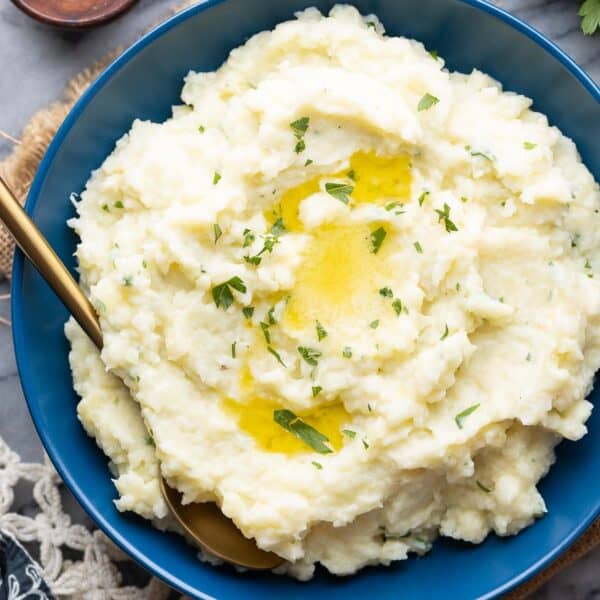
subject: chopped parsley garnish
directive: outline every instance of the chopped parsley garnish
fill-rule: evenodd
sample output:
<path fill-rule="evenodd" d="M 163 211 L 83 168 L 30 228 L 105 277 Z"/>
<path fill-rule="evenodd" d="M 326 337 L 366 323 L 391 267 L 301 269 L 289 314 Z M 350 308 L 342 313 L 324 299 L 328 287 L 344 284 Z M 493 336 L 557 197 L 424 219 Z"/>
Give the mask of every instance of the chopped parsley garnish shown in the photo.
<path fill-rule="evenodd" d="M 215 171 L 213 177 L 213 182 L 212 180 L 213 185 L 215 185 L 219 182 L 221 178 L 221 174 L 219 172 Z"/>
<path fill-rule="evenodd" d="M 317 319 L 316 324 L 317 337 L 319 341 L 320 341 L 326 337 L 327 337 L 327 332 L 319 321 Z"/>
<path fill-rule="evenodd" d="M 581 234 L 580 233 L 576 233 L 572 236 L 571 241 L 571 247 L 573 248 L 577 247 L 578 244 L 581 238 Z"/>
<path fill-rule="evenodd" d="M 231 354 L 232 358 L 236 359 L 236 341 L 234 341 L 231 346 Z"/>
<path fill-rule="evenodd" d="M 383 242 L 387 235 L 387 231 L 383 227 L 379 227 L 370 234 L 371 253 L 377 254 Z"/>
<path fill-rule="evenodd" d="M 252 318 L 255 309 L 251 306 L 245 306 L 247 307 L 243 307 L 242 311 L 245 317 L 248 319 Z"/>
<path fill-rule="evenodd" d="M 296 138 L 297 142 L 295 146 L 295 152 L 299 154 L 300 153 L 305 150 L 306 146 L 303 138 L 308 128 L 309 124 L 309 117 L 304 116 L 289 124 L 292 129 Z"/>
<path fill-rule="evenodd" d="M 312 389 L 312 396 L 315 397 L 322 391 L 322 387 L 320 386 L 313 386 Z"/>
<path fill-rule="evenodd" d="M 400 315 L 402 311 L 403 307 L 402 302 L 400 299 L 396 299 L 392 302 L 392 306 L 397 315 Z"/>
<path fill-rule="evenodd" d="M 438 222 L 443 221 L 447 232 L 453 232 L 458 231 L 457 227 L 451 220 L 449 216 L 450 208 L 448 204 L 444 203 L 443 210 L 435 209 L 435 211 L 438 215 Z"/>
<path fill-rule="evenodd" d="M 423 191 L 419 197 L 418 199 L 418 203 L 420 207 L 423 205 L 424 201 L 426 198 L 430 193 L 429 191 Z"/>
<path fill-rule="evenodd" d="M 526 150 L 530 150 L 536 147 L 537 145 L 537 144 L 527 141 L 525 141 L 523 145 Z"/>
<path fill-rule="evenodd" d="M 421 99 L 418 104 L 417 109 L 420 112 L 428 109 L 432 107 L 438 103 L 439 99 L 429 93 L 425 93 L 425 95 Z"/>
<path fill-rule="evenodd" d="M 287 368 L 285 364 L 282 360 L 278 352 L 274 350 L 271 346 L 268 346 L 267 349 L 268 352 L 273 355 L 276 359 L 283 367 Z"/>
<path fill-rule="evenodd" d="M 261 263 L 262 259 L 259 255 L 253 256 L 246 255 L 243 257 L 244 261 L 255 266 L 257 266 Z"/>
<path fill-rule="evenodd" d="M 393 291 L 388 287 L 384 287 L 379 290 L 379 294 L 383 297 L 385 298 L 389 298 L 393 297 Z"/>
<path fill-rule="evenodd" d="M 273 417 L 276 423 L 291 433 L 310 447 L 317 452 L 323 454 L 331 453 L 333 451 L 325 444 L 329 441 L 328 437 L 318 431 L 308 424 L 303 421 L 292 411 L 285 409 L 274 410 Z"/>
<path fill-rule="evenodd" d="M 460 197 L 462 198 L 460 198 L 463 203 L 466 203 L 468 201 L 467 197 L 463 196 Z"/>
<path fill-rule="evenodd" d="M 352 356 L 352 349 L 348 346 L 344 348 L 342 354 L 345 358 L 351 358 Z"/>
<path fill-rule="evenodd" d="M 216 244 L 219 239 L 222 235 L 222 230 L 220 226 L 216 223 L 213 225 L 214 237 L 214 243 Z"/>
<path fill-rule="evenodd" d="M 430 56 L 431 55 L 434 60 L 438 60 L 438 51 L 435 49 L 431 50 L 429 52 Z"/>
<path fill-rule="evenodd" d="M 353 170 L 355 169 L 351 169 L 347 174 L 347 177 L 352 180 L 355 181 L 357 180 L 355 171 Z"/>
<path fill-rule="evenodd" d="M 249 246 L 254 242 L 255 238 L 255 236 L 253 232 L 249 229 L 245 229 L 243 233 L 244 237 L 243 249 Z"/>
<path fill-rule="evenodd" d="M 370 328 L 375 329 L 379 326 L 379 320 L 373 320 L 369 325 Z"/>
<path fill-rule="evenodd" d="M 305 162 L 304 166 L 308 166 L 314 162 L 312 159 L 307 159 Z"/>
<path fill-rule="evenodd" d="M 372 408 L 369 402 L 367 406 L 369 412 L 372 412 Z"/>
<path fill-rule="evenodd" d="M 491 162 L 493 162 L 494 158 L 492 155 L 489 155 L 481 151 L 473 151 L 470 145 L 466 145 L 468 146 L 465 146 L 465 150 L 469 152 L 471 156 L 476 157 L 480 157 L 485 159 Z"/>
<path fill-rule="evenodd" d="M 318 366 L 318 358 L 320 358 L 322 354 L 320 351 L 309 347 L 299 346 L 297 349 L 299 353 L 306 363 L 312 366 Z"/>
<path fill-rule="evenodd" d="M 460 430 L 463 428 L 463 423 L 466 417 L 470 415 L 478 409 L 481 404 L 477 403 L 469 407 L 455 416 L 455 421 Z"/>
<path fill-rule="evenodd" d="M 342 430 L 342 434 L 343 434 L 352 439 L 356 437 L 356 432 L 352 430 L 347 429 L 343 429 L 345 430 Z"/>
<path fill-rule="evenodd" d="M 242 293 L 245 293 L 247 288 L 239 276 L 234 276 L 227 281 L 213 287 L 212 290 L 212 295 L 217 308 L 221 307 L 226 311 L 233 302 L 233 295 L 231 289 L 233 289 Z"/>
<path fill-rule="evenodd" d="M 272 226 L 270 231 L 270 235 L 274 236 L 278 236 L 285 232 L 286 230 L 284 223 L 282 218 L 281 217 L 276 220 Z"/>
<path fill-rule="evenodd" d="M 145 441 L 146 445 L 150 446 L 155 447 L 155 442 L 152 435 L 150 434 L 148 434 L 145 439 Z"/>
<path fill-rule="evenodd" d="M 448 336 L 449 332 L 448 326 L 449 325 L 445 324 L 445 328 L 444 332 L 440 338 L 440 340 L 443 340 Z"/>
<path fill-rule="evenodd" d="M 315 461 L 311 461 L 311 463 L 316 469 L 321 470 L 323 468 L 321 464 L 319 462 Z"/>
<path fill-rule="evenodd" d="M 268 324 L 264 322 L 260 322 L 259 325 L 262 331 L 266 341 L 268 345 L 269 343 L 270 345 L 271 341 L 269 329 L 269 324 Z"/>
<path fill-rule="evenodd" d="M 124 205 L 122 201 L 120 200 L 119 200 L 114 203 L 114 207 L 120 209 L 124 208 Z"/>
<path fill-rule="evenodd" d="M 421 254 L 423 253 L 423 250 L 419 242 L 420 241 L 417 241 L 413 244 L 416 251 Z"/>
<path fill-rule="evenodd" d="M 205 131 L 205 127 L 202 125 L 201 124 L 198 128 L 198 130 L 200 133 L 204 133 Z"/>
<path fill-rule="evenodd" d="M 335 183 L 329 182 L 325 184 L 325 191 L 332 196 L 347 205 L 349 201 L 349 196 L 352 194 L 354 187 L 351 185 L 340 183 Z"/>
<path fill-rule="evenodd" d="M 123 285 L 126 287 L 131 287 L 133 284 L 133 277 L 132 275 L 128 275 L 124 277 L 123 278 Z"/>
<path fill-rule="evenodd" d="M 367 439 L 363 439 L 362 442 L 364 448 L 366 451 L 369 447 L 369 445 L 367 441 L 365 440 Z"/>
<path fill-rule="evenodd" d="M 144 269 L 146 269 L 148 265 L 146 260 L 144 258 L 142 261 L 142 265 Z"/>
<path fill-rule="evenodd" d="M 106 212 L 110 212 L 110 208 L 109 208 L 108 204 L 103 204 L 101 208 L 102 208 L 102 210 Z"/>
<path fill-rule="evenodd" d="M 487 487 L 482 483 L 478 480 L 477 479 L 476 483 L 479 488 L 486 493 L 490 493 L 491 491 L 491 489 Z"/>
<path fill-rule="evenodd" d="M 267 315 L 267 321 L 269 325 L 273 325 L 277 324 L 277 321 L 274 316 L 275 307 L 273 306 L 268 310 Z"/>
<path fill-rule="evenodd" d="M 389 212 L 399 207 L 403 207 L 403 204 L 399 202 L 395 201 L 389 203 L 385 205 L 385 210 Z M 401 210 L 398 210 L 393 214 L 398 215 L 404 214 L 405 211 Z"/>

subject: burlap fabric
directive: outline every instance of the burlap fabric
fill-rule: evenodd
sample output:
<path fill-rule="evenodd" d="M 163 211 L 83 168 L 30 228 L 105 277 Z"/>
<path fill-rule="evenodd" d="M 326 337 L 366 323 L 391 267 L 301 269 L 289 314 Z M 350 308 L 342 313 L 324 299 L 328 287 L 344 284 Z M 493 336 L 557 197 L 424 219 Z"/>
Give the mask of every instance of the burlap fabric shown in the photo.
<path fill-rule="evenodd" d="M 24 202 L 40 161 L 49 143 L 72 106 L 98 74 L 120 53 L 121 49 L 116 50 L 85 70 L 68 83 L 62 99 L 37 112 L 26 125 L 19 140 L 13 140 L 15 146 L 12 153 L 0 164 L 0 172 L 21 202 Z M 546 569 L 507 596 L 508 600 L 521 600 L 526 598 L 552 577 L 567 566 L 586 554 L 600 544 L 600 518 L 568 550 Z M 0 274 L 10 278 L 14 245 L 7 231 L 0 224 Z M 193 0 L 188 0 L 178 6 L 177 10 L 193 4 Z"/>

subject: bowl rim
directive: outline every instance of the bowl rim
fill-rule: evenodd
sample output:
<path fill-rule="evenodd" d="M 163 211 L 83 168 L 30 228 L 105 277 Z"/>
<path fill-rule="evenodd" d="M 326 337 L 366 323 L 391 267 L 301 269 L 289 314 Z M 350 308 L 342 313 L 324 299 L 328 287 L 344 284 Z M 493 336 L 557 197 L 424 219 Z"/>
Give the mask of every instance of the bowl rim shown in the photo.
<path fill-rule="evenodd" d="M 173 588 L 194 598 L 209 600 L 216 599 L 176 577 L 148 558 L 111 525 L 93 503 L 87 501 L 83 492 L 57 452 L 52 441 L 46 434 L 41 424 L 39 409 L 28 399 L 34 395 L 22 371 L 25 341 L 23 333 L 22 288 L 24 257 L 18 247 L 15 252 L 11 292 L 11 304 L 12 334 L 18 372 L 25 399 L 36 430 L 48 455 L 64 482 L 86 512 L 108 537 L 141 566 Z M 149 31 L 131 45 L 102 71 L 74 105 L 53 138 L 39 166 L 27 197 L 25 208 L 28 214 L 32 213 L 38 201 L 40 190 L 57 152 L 82 112 L 95 96 L 117 72 L 143 49 L 165 33 L 193 16 L 228 0 L 200 0 L 197 4 L 180 11 Z M 453 0 L 480 10 L 503 22 L 527 37 L 541 47 L 564 66 L 600 104 L 600 86 L 562 49 L 535 28 L 514 15 L 483 0 Z M 528 580 L 563 553 L 588 527 L 600 513 L 600 498 L 595 510 L 589 513 L 570 534 L 535 563 L 508 581 L 482 595 L 479 600 L 495 599 Z"/>

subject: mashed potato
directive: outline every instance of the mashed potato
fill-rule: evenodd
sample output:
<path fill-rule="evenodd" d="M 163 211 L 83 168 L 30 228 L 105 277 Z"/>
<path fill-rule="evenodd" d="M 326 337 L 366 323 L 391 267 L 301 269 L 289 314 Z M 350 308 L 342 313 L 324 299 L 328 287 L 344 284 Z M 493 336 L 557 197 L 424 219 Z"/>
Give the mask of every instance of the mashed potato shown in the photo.
<path fill-rule="evenodd" d="M 287 559 L 281 570 L 301 579 L 311 578 L 317 562 L 336 575 L 426 552 L 438 534 L 478 544 L 490 533 L 513 535 L 547 510 L 535 486 L 554 461 L 553 447 L 561 438 L 580 439 L 592 407 L 585 399 L 600 361 L 600 192 L 572 143 L 530 107 L 530 99 L 508 92 L 484 73 L 451 73 L 417 41 L 386 36 L 378 19 L 338 5 L 327 18 L 313 9 L 249 40 L 215 73 L 189 73 L 173 117 L 162 124 L 136 121 L 88 183 L 71 224 L 81 238 L 77 251 L 82 284 L 98 311 L 106 343 L 100 355 L 72 321 L 66 325 L 81 422 L 113 462 L 119 510 L 132 510 L 167 527 L 170 521 L 156 480 L 161 474 L 191 502 L 216 501 L 247 537 Z"/>

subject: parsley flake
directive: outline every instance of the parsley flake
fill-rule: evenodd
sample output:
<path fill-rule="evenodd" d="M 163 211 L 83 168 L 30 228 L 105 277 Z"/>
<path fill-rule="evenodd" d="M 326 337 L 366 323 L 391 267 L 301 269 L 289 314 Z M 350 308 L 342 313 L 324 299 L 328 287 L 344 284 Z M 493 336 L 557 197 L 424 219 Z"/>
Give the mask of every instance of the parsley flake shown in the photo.
<path fill-rule="evenodd" d="M 133 284 L 133 277 L 132 275 L 128 275 L 124 277 L 123 278 L 123 285 L 126 287 L 131 287 Z"/>
<path fill-rule="evenodd" d="M 349 197 L 352 193 L 355 188 L 351 185 L 340 183 L 333 183 L 329 182 L 325 184 L 325 191 L 332 196 L 347 205 L 349 201 Z"/>
<path fill-rule="evenodd" d="M 279 363 L 285 368 L 287 368 L 285 364 L 281 358 L 278 352 L 274 350 L 271 346 L 267 346 L 267 351 L 274 356 Z"/>
<path fill-rule="evenodd" d="M 236 359 L 236 346 L 237 342 L 235 341 L 234 341 L 231 346 L 231 354 L 232 358 Z"/>
<path fill-rule="evenodd" d="M 202 125 L 201 124 L 198 128 L 198 130 L 200 133 L 204 133 L 205 131 L 205 127 Z"/>
<path fill-rule="evenodd" d="M 123 201 L 119 200 L 114 203 L 114 207 L 119 209 L 123 209 L 124 207 Z"/>
<path fill-rule="evenodd" d="M 297 350 L 306 363 L 312 366 L 318 366 L 318 358 L 320 358 L 322 354 L 321 352 L 315 349 L 302 346 L 298 346 Z"/>
<path fill-rule="evenodd" d="M 311 461 L 311 463 L 316 469 L 321 470 L 323 468 L 321 464 L 319 462 L 315 461 Z"/>
<path fill-rule="evenodd" d="M 250 229 L 245 229 L 243 233 L 244 239 L 243 248 L 245 248 L 249 246 L 253 243 L 255 239 L 255 235 L 254 234 Z"/>
<path fill-rule="evenodd" d="M 379 227 L 370 234 L 371 253 L 377 254 L 383 242 L 387 235 L 387 231 L 383 227 Z"/>
<path fill-rule="evenodd" d="M 423 191 L 419 197 L 418 199 L 418 203 L 421 208 L 426 198 L 430 193 L 429 191 Z"/>
<path fill-rule="evenodd" d="M 103 204 L 101 208 L 102 208 L 102 210 L 106 212 L 110 212 L 110 208 L 109 208 L 108 204 Z"/>
<path fill-rule="evenodd" d="M 312 389 L 312 396 L 315 397 L 322 391 L 322 387 L 320 386 L 313 386 Z"/>
<path fill-rule="evenodd" d="M 394 310 L 398 316 L 401 314 L 403 307 L 402 302 L 400 299 L 396 299 L 392 302 L 392 306 Z"/>
<path fill-rule="evenodd" d="M 255 309 L 251 306 L 247 306 L 242 308 L 242 311 L 244 315 L 247 319 L 250 319 L 253 315 Z"/>
<path fill-rule="evenodd" d="M 423 253 L 423 250 L 419 242 L 420 241 L 417 241 L 413 244 L 416 251 L 421 254 Z"/>
<path fill-rule="evenodd" d="M 486 493 L 490 493 L 491 491 L 491 489 L 487 487 L 482 483 L 478 480 L 477 479 L 476 483 L 479 488 Z"/>
<path fill-rule="evenodd" d="M 344 348 L 342 354 L 345 358 L 351 358 L 352 356 L 352 349 L 348 346 Z"/>
<path fill-rule="evenodd" d="M 454 232 L 458 230 L 455 224 L 451 221 L 449 216 L 450 208 L 448 204 L 444 203 L 443 210 L 435 209 L 435 211 L 438 215 L 438 222 L 443 221 L 447 232 Z"/>
<path fill-rule="evenodd" d="M 326 337 L 327 337 L 327 332 L 319 321 L 317 319 L 316 324 L 316 328 L 318 340 L 320 341 Z"/>
<path fill-rule="evenodd" d="M 215 245 L 222 235 L 222 230 L 220 226 L 216 223 L 213 225 L 214 239 L 214 240 Z"/>
<path fill-rule="evenodd" d="M 524 148 L 527 150 L 531 150 L 537 146 L 537 144 L 527 141 L 526 140 L 523 144 Z"/>
<path fill-rule="evenodd" d="M 445 328 L 444 332 L 440 338 L 440 340 L 443 340 L 448 336 L 449 332 L 448 326 L 449 325 L 445 324 Z"/>
<path fill-rule="evenodd" d="M 417 108 L 418 112 L 428 110 L 439 102 L 439 99 L 429 93 L 425 93 L 419 102 Z"/>
<path fill-rule="evenodd" d="M 367 441 L 365 440 L 367 439 L 363 439 L 362 442 L 363 446 L 365 450 L 369 449 L 369 445 Z"/>
<path fill-rule="evenodd" d="M 393 297 L 393 291 L 388 287 L 384 287 L 379 290 L 379 294 L 383 297 L 385 298 L 389 298 Z"/>
<path fill-rule="evenodd" d="M 379 326 L 379 320 L 373 320 L 369 325 L 370 328 L 375 329 Z"/>
<path fill-rule="evenodd" d="M 239 276 L 235 276 L 226 281 L 213 287 L 212 290 L 212 296 L 217 308 L 221 307 L 226 311 L 233 302 L 233 295 L 231 289 L 233 289 L 242 293 L 245 293 L 247 289 L 244 283 Z"/>
<path fill-rule="evenodd" d="M 303 139 L 309 125 L 309 117 L 304 116 L 289 124 L 292 129 L 296 138 L 297 142 L 294 149 L 297 154 L 301 153 L 305 150 L 306 146 L 304 139 Z"/>
<path fill-rule="evenodd" d="M 212 180 L 213 185 L 215 185 L 219 182 L 221 178 L 221 174 L 219 172 L 215 171 L 213 177 L 213 182 Z"/>
<path fill-rule="evenodd" d="M 455 416 L 455 421 L 459 429 L 463 429 L 463 423 L 466 417 L 467 417 L 477 410 L 481 405 L 478 403 L 469 407 Z"/>
<path fill-rule="evenodd" d="M 262 331 L 265 338 L 265 341 L 270 345 L 271 341 L 269 329 L 269 324 L 268 324 L 264 322 L 260 322 L 259 325 Z"/>
<path fill-rule="evenodd" d="M 273 417 L 275 422 L 317 452 L 323 454 L 331 453 L 333 451 L 325 444 L 329 441 L 328 437 L 300 419 L 296 414 L 289 410 L 285 409 L 274 410 Z"/>
<path fill-rule="evenodd" d="M 343 434 L 352 439 L 356 437 L 356 432 L 352 430 L 347 429 L 343 429 L 345 430 L 342 430 L 342 434 Z"/>
<path fill-rule="evenodd" d="M 314 162 L 312 159 L 307 159 L 305 162 L 304 166 L 308 166 Z"/>

